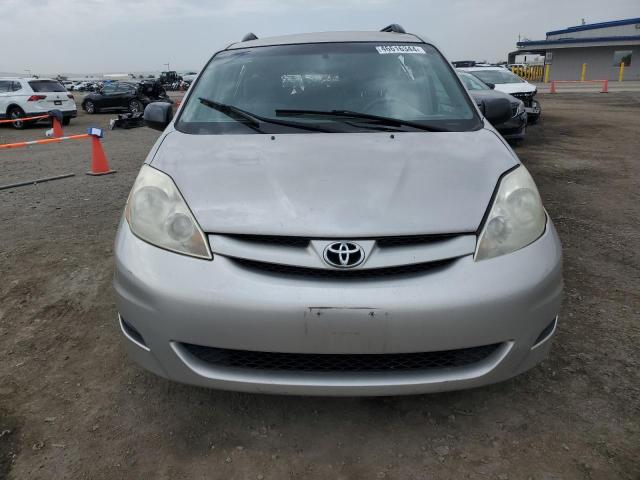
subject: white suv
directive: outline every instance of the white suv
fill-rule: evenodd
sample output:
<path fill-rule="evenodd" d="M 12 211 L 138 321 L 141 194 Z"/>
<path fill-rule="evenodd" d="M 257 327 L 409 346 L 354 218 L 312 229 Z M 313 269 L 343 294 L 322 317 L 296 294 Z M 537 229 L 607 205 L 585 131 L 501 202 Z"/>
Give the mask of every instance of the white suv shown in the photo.
<path fill-rule="evenodd" d="M 77 117 L 77 108 L 74 98 L 58 80 L 43 78 L 32 78 L 0 77 L 0 119 L 15 118 L 16 120 L 12 125 L 18 129 L 24 128 L 27 123 L 18 119 L 24 117 L 41 115 L 55 109 L 60 110 L 63 116 L 63 125 L 69 125 L 71 118 Z"/>

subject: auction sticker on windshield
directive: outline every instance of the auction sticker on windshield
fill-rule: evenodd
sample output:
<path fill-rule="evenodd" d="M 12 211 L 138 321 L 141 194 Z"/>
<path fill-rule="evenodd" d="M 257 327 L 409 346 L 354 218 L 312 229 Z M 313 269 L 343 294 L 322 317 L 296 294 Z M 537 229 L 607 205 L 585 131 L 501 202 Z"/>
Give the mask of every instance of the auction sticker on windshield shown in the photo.
<path fill-rule="evenodd" d="M 425 50 L 421 47 L 417 46 L 395 45 L 389 45 L 387 46 L 377 46 L 376 48 L 379 54 L 426 54 Z"/>

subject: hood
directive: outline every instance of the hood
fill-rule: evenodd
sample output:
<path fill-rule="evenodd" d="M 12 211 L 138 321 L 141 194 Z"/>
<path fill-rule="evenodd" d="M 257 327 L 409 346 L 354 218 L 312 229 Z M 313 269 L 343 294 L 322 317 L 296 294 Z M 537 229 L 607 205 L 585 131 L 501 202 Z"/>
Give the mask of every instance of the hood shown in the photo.
<path fill-rule="evenodd" d="M 522 83 L 495 84 L 495 90 L 509 94 L 516 93 L 528 93 L 536 91 L 536 86 L 529 83 L 524 82 Z"/>
<path fill-rule="evenodd" d="M 304 236 L 319 238 L 347 238 L 473 232 L 479 227 L 500 175 L 517 163 L 517 158 L 492 131 L 484 129 L 472 132 L 415 132 L 396 133 L 392 139 L 390 133 L 341 133 L 283 134 L 274 136 L 258 134 L 236 135 L 194 135 L 173 131 L 166 134 L 150 164 L 172 177 L 202 228 L 206 233 L 223 233 Z"/>

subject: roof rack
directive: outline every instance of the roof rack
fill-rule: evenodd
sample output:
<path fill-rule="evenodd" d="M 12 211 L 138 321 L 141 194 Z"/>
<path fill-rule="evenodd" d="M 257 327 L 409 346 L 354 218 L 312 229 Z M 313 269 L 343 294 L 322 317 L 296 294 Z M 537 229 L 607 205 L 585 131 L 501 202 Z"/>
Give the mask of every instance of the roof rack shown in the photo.
<path fill-rule="evenodd" d="M 381 30 L 381 32 L 386 32 L 401 33 L 403 34 L 407 32 L 405 30 L 401 25 L 397 24 L 391 24 Z"/>
<path fill-rule="evenodd" d="M 243 37 L 241 41 L 244 42 L 246 41 L 257 40 L 258 38 L 254 33 L 250 32 Z"/>

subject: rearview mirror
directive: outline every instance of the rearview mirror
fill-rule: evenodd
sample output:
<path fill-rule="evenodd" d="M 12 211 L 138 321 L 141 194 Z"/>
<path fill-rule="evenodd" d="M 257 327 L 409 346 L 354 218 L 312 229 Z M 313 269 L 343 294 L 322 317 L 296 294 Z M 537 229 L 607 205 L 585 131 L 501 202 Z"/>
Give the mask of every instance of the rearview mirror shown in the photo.
<path fill-rule="evenodd" d="M 490 82 L 485 82 L 485 83 L 491 90 L 495 89 L 495 84 Z"/>
<path fill-rule="evenodd" d="M 482 100 L 482 101 L 479 105 L 481 111 L 489 122 L 494 126 L 505 122 L 512 117 L 511 102 L 506 98 L 487 98 Z"/>
<path fill-rule="evenodd" d="M 145 126 L 161 131 L 164 131 L 171 121 L 173 117 L 173 108 L 171 104 L 166 102 L 155 102 L 148 104 L 144 111 L 143 119 Z"/>

